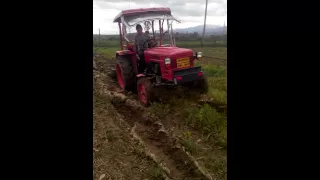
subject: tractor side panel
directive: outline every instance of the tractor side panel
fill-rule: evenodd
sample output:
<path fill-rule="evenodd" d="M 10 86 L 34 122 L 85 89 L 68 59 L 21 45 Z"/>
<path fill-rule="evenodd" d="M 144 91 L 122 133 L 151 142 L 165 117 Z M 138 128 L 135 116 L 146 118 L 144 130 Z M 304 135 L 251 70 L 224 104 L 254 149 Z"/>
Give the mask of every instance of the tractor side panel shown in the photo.
<path fill-rule="evenodd" d="M 150 55 L 146 50 L 144 53 L 144 58 L 147 65 L 148 63 L 149 65 L 150 61 L 155 61 L 160 60 L 156 57 L 154 57 Z"/>

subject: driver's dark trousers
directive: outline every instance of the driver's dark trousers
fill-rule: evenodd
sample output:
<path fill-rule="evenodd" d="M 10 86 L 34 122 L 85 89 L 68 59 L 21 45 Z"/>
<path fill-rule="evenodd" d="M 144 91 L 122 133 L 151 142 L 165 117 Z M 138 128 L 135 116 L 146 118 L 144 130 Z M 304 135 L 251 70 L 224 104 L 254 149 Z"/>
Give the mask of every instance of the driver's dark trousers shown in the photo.
<path fill-rule="evenodd" d="M 141 73 L 145 70 L 146 66 L 146 64 L 144 56 L 144 51 L 142 50 L 140 50 L 137 52 L 140 59 L 139 61 L 138 59 L 138 71 Z"/>

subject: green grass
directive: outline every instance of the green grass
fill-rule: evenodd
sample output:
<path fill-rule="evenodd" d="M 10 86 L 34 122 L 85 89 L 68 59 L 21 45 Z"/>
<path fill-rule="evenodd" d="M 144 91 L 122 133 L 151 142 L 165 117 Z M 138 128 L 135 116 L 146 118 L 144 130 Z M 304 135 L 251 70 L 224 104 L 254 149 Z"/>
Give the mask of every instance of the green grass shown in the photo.
<path fill-rule="evenodd" d="M 227 76 L 227 71 L 225 66 L 220 66 L 212 64 L 207 64 L 209 65 L 200 65 L 202 66 L 202 70 L 207 78 L 208 83 L 209 87 L 208 93 L 209 97 L 213 99 L 216 103 L 217 104 L 222 105 L 226 105 L 227 103 L 227 81 L 226 74 Z M 198 65 L 201 63 L 195 63 Z"/>
<path fill-rule="evenodd" d="M 204 55 L 204 57 L 208 63 L 206 64 L 205 65 L 202 61 L 198 61 L 197 60 L 196 65 L 201 65 L 205 76 L 207 77 L 209 88 L 208 92 L 208 96 L 213 99 L 214 103 L 219 105 L 226 106 L 227 102 L 227 75 L 226 60 L 222 60 L 224 61 L 223 65 L 221 65 L 221 59 L 220 62 L 219 62 L 214 59 L 206 58 L 206 55 L 212 57 L 216 57 L 222 59 L 226 59 L 227 50 L 228 49 L 219 47 L 215 48 L 209 48 L 205 47 L 207 48 L 195 49 L 198 51 L 202 51 Z"/>
<path fill-rule="evenodd" d="M 222 155 L 218 157 L 210 157 L 210 156 L 206 159 L 204 161 L 204 165 L 206 169 L 210 169 L 211 170 L 215 173 L 215 177 L 217 177 L 217 180 L 226 180 L 227 178 L 227 160 L 226 155 Z"/>
<path fill-rule="evenodd" d="M 99 47 L 94 47 L 93 50 L 94 52 L 107 57 L 108 58 L 110 58 L 115 57 L 116 51 L 120 50 L 119 49 L 118 47 L 105 47 L 97 48 Z"/>
<path fill-rule="evenodd" d="M 176 44 L 177 47 L 190 48 L 201 47 L 201 42 L 199 41 L 177 41 Z M 214 46 L 214 48 L 219 47 L 225 48 L 226 46 L 225 44 L 219 43 L 213 44 L 212 42 L 204 41 L 203 44 L 204 47 L 209 47 L 213 48 Z"/>
<path fill-rule="evenodd" d="M 164 103 L 156 103 L 152 104 L 149 110 L 157 116 L 163 120 L 167 119 L 173 121 L 169 119 L 177 118 L 188 127 L 198 130 L 204 135 L 210 137 L 209 140 L 214 144 L 219 147 L 226 148 L 227 136 L 226 138 L 227 126 L 226 114 L 218 112 L 215 108 L 205 104 L 201 106 L 192 105 L 190 99 L 194 97 L 184 97 L 178 98 L 174 95 L 171 95 L 171 99 Z M 183 139 L 183 143 L 188 150 L 193 153 L 197 152 L 194 142 L 189 138 L 188 134 L 184 134 Z M 225 99 L 222 94 L 220 99 Z M 175 117 L 170 117 L 174 114 Z"/>
<path fill-rule="evenodd" d="M 197 154 L 197 147 L 194 141 L 189 138 L 184 138 L 182 142 L 182 144 L 186 149 L 186 150 L 192 154 L 192 155 Z"/>
<path fill-rule="evenodd" d="M 150 109 L 152 113 L 156 115 L 160 118 L 165 118 L 165 117 L 170 111 L 170 105 L 168 104 L 163 104 L 155 103 L 150 106 L 154 107 Z"/>
<path fill-rule="evenodd" d="M 150 174 L 152 180 L 163 180 L 165 179 L 163 175 L 164 173 L 162 169 L 155 164 L 151 169 L 149 173 L 149 176 Z"/>
<path fill-rule="evenodd" d="M 226 76 L 226 67 L 222 66 L 219 66 L 210 64 L 208 65 L 202 65 L 202 70 L 206 76 L 213 77 L 221 77 Z"/>
<path fill-rule="evenodd" d="M 120 47 L 120 41 L 118 40 L 111 40 L 101 39 L 100 42 L 100 47 Z M 99 44 L 98 40 L 94 40 L 93 42 L 93 46 L 95 47 L 99 47 Z"/>
<path fill-rule="evenodd" d="M 226 116 L 223 114 L 219 113 L 213 108 L 207 104 L 206 104 L 199 108 L 191 108 L 188 116 L 186 120 L 187 125 L 193 126 L 199 128 L 205 134 L 209 135 L 211 138 L 214 144 L 218 145 L 224 148 L 226 148 L 226 130 L 227 126 L 226 122 Z"/>
<path fill-rule="evenodd" d="M 191 139 L 191 134 L 193 134 L 189 131 L 185 131 L 182 138 L 182 144 L 186 149 L 189 152 L 194 155 L 198 153 L 198 148 L 195 142 Z"/>
<path fill-rule="evenodd" d="M 212 98 L 215 103 L 216 104 L 222 106 L 226 106 L 227 102 L 227 85 L 226 78 L 225 76 L 219 77 L 211 77 L 209 75 L 207 79 L 209 88 L 208 89 L 208 93 L 207 93 L 210 98 Z"/>
<path fill-rule="evenodd" d="M 211 57 L 215 57 L 223 59 L 227 59 L 227 48 L 225 47 L 217 47 L 211 48 L 213 47 L 206 47 L 206 46 L 202 48 L 193 48 L 197 51 L 198 51 L 202 52 L 204 57 L 208 57 L 207 56 Z"/>

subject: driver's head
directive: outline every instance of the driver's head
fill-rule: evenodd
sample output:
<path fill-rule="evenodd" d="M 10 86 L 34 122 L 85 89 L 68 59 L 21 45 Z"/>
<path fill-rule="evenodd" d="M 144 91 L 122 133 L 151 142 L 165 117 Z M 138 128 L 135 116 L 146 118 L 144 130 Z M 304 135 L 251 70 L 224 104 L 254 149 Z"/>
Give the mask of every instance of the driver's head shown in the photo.
<path fill-rule="evenodd" d="M 142 34 L 142 27 L 139 23 L 138 25 L 137 23 L 136 28 L 138 34 Z"/>

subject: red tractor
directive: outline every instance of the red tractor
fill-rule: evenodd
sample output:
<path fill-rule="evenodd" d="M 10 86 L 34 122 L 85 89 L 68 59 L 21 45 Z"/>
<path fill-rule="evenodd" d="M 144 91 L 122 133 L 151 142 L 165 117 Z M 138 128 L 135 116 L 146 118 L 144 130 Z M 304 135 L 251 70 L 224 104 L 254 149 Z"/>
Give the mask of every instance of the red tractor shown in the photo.
<path fill-rule="evenodd" d="M 149 105 L 153 98 L 153 88 L 161 86 L 173 86 L 189 84 L 199 87 L 206 92 L 207 86 L 206 80 L 200 66 L 194 67 L 194 61 L 202 59 L 202 53 L 190 49 L 180 48 L 175 46 L 175 38 L 173 37 L 172 22 L 180 22 L 171 15 L 171 8 L 144 8 L 140 9 L 124 10 L 114 18 L 114 22 L 117 22 L 119 27 L 120 41 L 120 46 L 121 50 L 115 52 L 117 61 L 116 70 L 117 78 L 119 85 L 123 90 L 132 91 L 137 91 L 140 102 L 146 106 Z M 144 24 L 146 32 L 150 38 L 143 43 L 148 45 L 144 50 L 143 60 L 141 60 L 137 54 L 137 46 L 136 42 L 130 41 L 127 32 L 127 28 L 134 27 L 138 24 Z M 164 36 L 167 32 L 169 34 L 170 44 L 163 44 Z M 156 23 L 158 23 L 159 30 L 158 37 L 156 37 L 155 28 Z M 164 24 L 165 20 L 167 25 L 167 31 L 164 32 Z M 152 32 L 148 33 L 151 26 Z"/>

